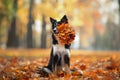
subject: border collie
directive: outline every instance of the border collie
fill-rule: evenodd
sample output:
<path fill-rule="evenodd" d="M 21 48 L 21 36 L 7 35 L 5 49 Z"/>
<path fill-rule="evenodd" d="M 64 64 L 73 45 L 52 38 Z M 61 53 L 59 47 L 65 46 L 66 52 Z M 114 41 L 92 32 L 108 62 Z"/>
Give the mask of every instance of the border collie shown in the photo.
<path fill-rule="evenodd" d="M 47 66 L 42 68 L 42 72 L 43 71 L 47 73 L 51 73 L 58 74 L 59 71 L 63 71 L 67 73 L 68 75 L 70 72 L 70 47 L 71 43 L 70 45 L 65 44 L 65 45 L 60 44 L 56 38 L 55 35 L 56 35 L 58 31 L 57 30 L 57 26 L 63 24 L 61 23 L 65 23 L 68 24 L 68 20 L 66 15 L 65 15 L 60 19 L 62 20 L 58 21 L 50 17 L 50 21 L 52 25 L 52 48 L 50 56 L 49 62 Z"/>

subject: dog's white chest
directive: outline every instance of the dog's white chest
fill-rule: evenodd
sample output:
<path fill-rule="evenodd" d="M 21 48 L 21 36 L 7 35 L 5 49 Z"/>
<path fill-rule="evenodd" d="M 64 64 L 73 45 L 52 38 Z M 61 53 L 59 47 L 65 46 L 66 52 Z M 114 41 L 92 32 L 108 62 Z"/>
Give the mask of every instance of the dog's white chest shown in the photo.
<path fill-rule="evenodd" d="M 69 57 L 70 56 L 70 52 L 68 48 L 67 50 L 63 45 L 57 44 L 58 45 L 53 45 L 53 53 L 54 55 L 57 54 L 65 55 L 66 53 Z"/>

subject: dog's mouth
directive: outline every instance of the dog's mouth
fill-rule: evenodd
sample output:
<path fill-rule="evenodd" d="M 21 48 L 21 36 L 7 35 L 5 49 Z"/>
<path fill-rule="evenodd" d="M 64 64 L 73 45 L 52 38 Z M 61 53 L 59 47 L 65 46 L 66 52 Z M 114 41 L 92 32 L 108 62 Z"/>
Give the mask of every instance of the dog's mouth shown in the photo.
<path fill-rule="evenodd" d="M 61 25 L 57 26 L 57 29 L 55 29 L 59 31 L 55 33 L 55 35 L 58 41 L 62 44 L 71 44 L 75 38 L 75 33 L 74 29 L 70 26 L 68 25 L 70 24 L 62 23 Z"/>
<path fill-rule="evenodd" d="M 57 31 L 51 30 L 52 34 L 57 35 L 59 32 L 56 30 Z"/>
<path fill-rule="evenodd" d="M 51 32 L 54 34 L 58 34 L 58 31 L 57 30 L 55 31 L 52 30 Z"/>
<path fill-rule="evenodd" d="M 58 34 L 58 31 L 56 29 L 54 32 L 53 30 L 54 34 Z"/>

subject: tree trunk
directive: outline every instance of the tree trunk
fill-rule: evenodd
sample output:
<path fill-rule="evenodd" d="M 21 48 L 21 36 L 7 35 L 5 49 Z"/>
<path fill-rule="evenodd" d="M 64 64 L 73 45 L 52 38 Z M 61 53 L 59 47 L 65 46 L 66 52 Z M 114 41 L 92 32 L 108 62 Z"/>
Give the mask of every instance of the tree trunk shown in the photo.
<path fill-rule="evenodd" d="M 32 25 L 33 21 L 32 14 L 33 2 L 33 0 L 30 0 L 30 4 L 29 13 L 29 21 L 27 27 L 27 48 L 33 48 L 33 44 L 32 31 Z"/>
<path fill-rule="evenodd" d="M 18 37 L 16 34 L 16 15 L 14 15 L 12 19 L 11 25 L 9 29 L 8 36 L 7 45 L 8 49 L 10 47 L 18 47 L 19 42 Z M 17 0 L 14 0 L 13 6 L 14 12 L 13 14 L 16 14 L 17 8 Z"/>
<path fill-rule="evenodd" d="M 2 43 L 1 42 L 1 37 L 2 39 L 1 34 L 1 22 L 0 25 L 0 48 Z"/>
<path fill-rule="evenodd" d="M 46 48 L 46 27 L 45 16 L 43 14 L 42 19 L 42 27 L 41 40 L 41 48 Z"/>
<path fill-rule="evenodd" d="M 119 13 L 120 13 L 120 0 L 118 0 L 118 4 L 119 4 Z M 119 15 L 120 15 L 120 14 Z"/>

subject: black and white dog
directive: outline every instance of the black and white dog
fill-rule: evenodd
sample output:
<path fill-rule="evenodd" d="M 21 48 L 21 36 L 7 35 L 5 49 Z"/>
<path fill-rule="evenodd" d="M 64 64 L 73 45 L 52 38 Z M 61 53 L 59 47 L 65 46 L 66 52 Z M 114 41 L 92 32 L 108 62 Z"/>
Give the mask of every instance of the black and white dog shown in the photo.
<path fill-rule="evenodd" d="M 47 73 L 52 73 L 56 74 L 60 71 L 62 70 L 63 71 L 67 73 L 70 73 L 70 45 L 64 44 L 66 45 L 61 45 L 58 41 L 55 36 L 56 35 L 58 31 L 57 30 L 57 26 L 62 24 L 63 23 L 67 23 L 68 25 L 68 20 L 65 14 L 60 21 L 56 21 L 56 20 L 50 17 L 50 20 L 52 24 L 52 33 L 53 31 L 52 36 L 52 41 L 53 39 L 52 43 L 53 45 L 52 46 L 51 55 L 50 53 L 50 58 L 49 62 L 47 66 L 42 68 L 43 71 Z"/>

